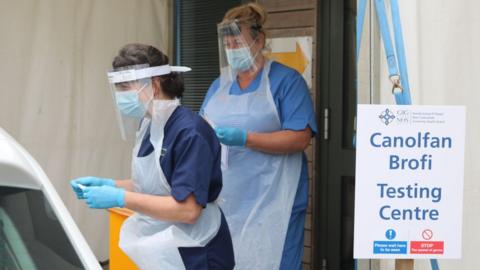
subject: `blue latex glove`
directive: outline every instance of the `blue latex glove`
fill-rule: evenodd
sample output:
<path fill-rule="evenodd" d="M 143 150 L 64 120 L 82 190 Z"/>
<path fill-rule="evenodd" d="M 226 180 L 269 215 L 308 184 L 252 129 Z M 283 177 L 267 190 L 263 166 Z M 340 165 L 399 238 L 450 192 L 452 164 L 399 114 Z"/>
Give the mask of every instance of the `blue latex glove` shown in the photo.
<path fill-rule="evenodd" d="M 86 177 L 81 177 L 70 181 L 70 184 L 73 190 L 76 194 L 78 199 L 84 199 L 83 192 L 83 190 L 77 185 L 80 184 L 87 187 L 90 186 L 110 186 L 114 187 L 116 182 L 112 179 L 103 178 L 88 176 Z"/>
<path fill-rule="evenodd" d="M 86 200 L 86 202 L 90 208 L 102 209 L 116 207 L 125 207 L 125 190 L 121 188 L 118 188 L 110 186 L 103 186 L 99 186 L 87 187 L 83 190 L 83 195 Z"/>
<path fill-rule="evenodd" d="M 221 143 L 226 145 L 233 146 L 245 146 L 247 139 L 247 131 L 239 128 L 223 127 L 216 127 L 215 130 L 217 136 Z"/>

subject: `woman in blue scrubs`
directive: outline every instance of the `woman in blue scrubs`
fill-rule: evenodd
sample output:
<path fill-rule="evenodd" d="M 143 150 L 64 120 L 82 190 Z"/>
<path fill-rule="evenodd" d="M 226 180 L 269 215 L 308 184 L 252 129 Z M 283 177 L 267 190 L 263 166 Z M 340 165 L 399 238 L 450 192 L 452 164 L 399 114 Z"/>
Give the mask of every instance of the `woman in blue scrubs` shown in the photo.
<path fill-rule="evenodd" d="M 227 163 L 223 171 L 224 187 L 220 196 L 220 204 L 225 213 L 231 231 L 234 247 L 237 269 L 301 269 L 301 262 L 303 255 L 304 224 L 308 200 L 308 173 L 306 156 L 303 152 L 317 131 L 312 101 L 305 81 L 298 72 L 277 62 L 266 59 L 261 52 L 265 47 L 266 36 L 263 27 L 266 20 L 266 11 L 258 5 L 250 3 L 229 10 L 218 27 L 221 74 L 212 84 L 209 89 L 200 113 L 213 125 L 222 144 L 228 148 Z"/>
<path fill-rule="evenodd" d="M 234 265 L 233 249 L 228 226 L 223 214 L 215 202 L 222 188 L 222 176 L 220 166 L 221 147 L 213 130 L 200 116 L 178 103 L 184 91 L 183 80 L 176 71 L 187 71 L 186 67 L 173 67 L 168 65 L 168 57 L 154 47 L 140 44 L 130 44 L 121 49 L 113 62 L 114 71 L 109 73 L 109 80 L 112 85 L 122 127 L 126 127 L 129 120 L 142 119 L 136 136 L 132 159 L 132 180 L 117 180 L 94 177 L 84 177 L 72 180 L 71 184 L 78 197 L 85 200 L 91 208 L 127 207 L 137 212 L 122 224 L 119 247 L 142 269 L 233 269 Z"/>

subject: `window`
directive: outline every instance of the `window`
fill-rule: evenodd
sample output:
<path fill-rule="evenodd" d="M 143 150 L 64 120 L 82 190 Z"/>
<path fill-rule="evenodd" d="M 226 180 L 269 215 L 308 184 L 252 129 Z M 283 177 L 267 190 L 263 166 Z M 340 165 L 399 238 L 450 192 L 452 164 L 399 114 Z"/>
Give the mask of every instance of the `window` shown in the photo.
<path fill-rule="evenodd" d="M 17 270 L 17 269 L 40 270 L 60 269 L 69 270 L 75 270 L 84 268 L 72 245 L 64 230 L 48 202 L 41 191 L 7 187 L 0 187 L 0 269 Z"/>
<path fill-rule="evenodd" d="M 216 24 L 221 21 L 224 15 L 227 10 L 242 3 L 240 0 L 211 0 L 207 1 L 189 0 L 175 0 L 175 20 L 176 24 L 175 39 L 175 44 L 176 64 L 192 67 L 192 71 L 184 74 L 186 90 L 181 103 L 195 111 L 199 111 L 205 95 L 210 85 L 219 75 L 218 45 Z"/>

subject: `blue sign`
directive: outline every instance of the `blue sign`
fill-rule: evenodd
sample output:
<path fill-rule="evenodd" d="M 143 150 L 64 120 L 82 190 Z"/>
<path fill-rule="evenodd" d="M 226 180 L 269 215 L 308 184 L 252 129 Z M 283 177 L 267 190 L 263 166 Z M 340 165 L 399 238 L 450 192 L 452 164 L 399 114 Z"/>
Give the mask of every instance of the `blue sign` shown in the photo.
<path fill-rule="evenodd" d="M 405 241 L 374 241 L 373 248 L 373 253 L 376 254 L 407 254 L 407 242 Z"/>

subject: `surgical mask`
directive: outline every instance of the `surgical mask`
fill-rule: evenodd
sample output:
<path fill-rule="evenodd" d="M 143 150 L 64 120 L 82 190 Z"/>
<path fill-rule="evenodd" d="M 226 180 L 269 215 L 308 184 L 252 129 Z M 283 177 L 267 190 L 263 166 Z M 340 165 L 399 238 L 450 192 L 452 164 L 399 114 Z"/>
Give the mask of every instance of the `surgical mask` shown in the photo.
<path fill-rule="evenodd" d="M 144 89 L 147 83 L 138 90 L 120 91 L 115 92 L 116 100 L 116 104 L 121 113 L 129 117 L 140 119 L 143 118 L 146 112 L 146 106 L 140 101 L 139 96 L 139 92 Z"/>
<path fill-rule="evenodd" d="M 227 60 L 231 67 L 236 70 L 245 71 L 251 68 L 253 64 L 253 58 L 250 52 L 250 51 L 249 47 L 239 47 L 241 48 L 233 49 L 226 49 L 226 52 Z"/>

